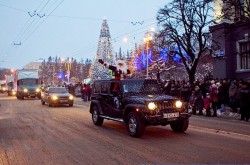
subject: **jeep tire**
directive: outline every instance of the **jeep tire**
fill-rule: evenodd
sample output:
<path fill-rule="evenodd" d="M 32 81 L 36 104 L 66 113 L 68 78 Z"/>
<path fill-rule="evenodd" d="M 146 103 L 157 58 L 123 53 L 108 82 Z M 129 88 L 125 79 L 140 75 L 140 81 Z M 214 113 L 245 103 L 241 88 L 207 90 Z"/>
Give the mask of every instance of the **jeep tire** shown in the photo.
<path fill-rule="evenodd" d="M 145 129 L 144 122 L 143 124 L 142 120 L 139 115 L 135 112 L 131 112 L 128 114 L 128 118 L 127 122 L 128 121 L 127 125 L 128 131 L 130 136 L 135 137 L 141 137 L 143 134 Z"/>
<path fill-rule="evenodd" d="M 174 132 L 185 132 L 187 130 L 189 123 L 189 119 L 187 118 L 185 119 L 184 119 L 174 122 L 170 124 L 171 127 Z"/>
<path fill-rule="evenodd" d="M 48 102 L 48 106 L 51 107 L 53 106 L 52 102 L 49 100 Z"/>
<path fill-rule="evenodd" d="M 95 125 L 100 126 L 103 124 L 104 119 L 101 117 L 100 118 L 100 113 L 98 107 L 97 106 L 93 106 L 92 109 L 92 120 Z"/>
<path fill-rule="evenodd" d="M 24 96 L 25 95 L 21 94 L 20 99 L 23 100 L 24 100 Z"/>

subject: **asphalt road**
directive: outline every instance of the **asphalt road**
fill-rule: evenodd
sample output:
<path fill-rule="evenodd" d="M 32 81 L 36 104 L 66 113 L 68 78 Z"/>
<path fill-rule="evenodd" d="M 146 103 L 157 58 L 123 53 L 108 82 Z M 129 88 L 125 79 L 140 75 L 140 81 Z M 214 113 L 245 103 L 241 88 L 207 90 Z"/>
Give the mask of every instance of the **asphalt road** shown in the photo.
<path fill-rule="evenodd" d="M 15 97 L 8 97 L 7 94 L 0 94 L 0 165 L 31 165 L 38 164 L 54 165 L 58 164 L 62 165 L 81 164 L 100 165 L 98 164 L 109 165 L 115 164 L 142 165 L 184 163 L 191 164 L 195 163 L 212 164 L 250 164 L 250 122 L 240 121 L 233 119 L 216 118 L 201 116 L 191 116 L 188 130 L 184 133 L 174 133 L 169 126 L 151 126 L 146 128 L 144 135 L 140 138 L 133 138 L 128 135 L 126 127 L 120 123 L 105 120 L 102 127 L 95 126 L 92 122 L 89 110 L 89 102 L 84 102 L 79 98 L 75 98 L 75 103 L 73 107 L 62 106 L 58 107 L 50 107 L 41 104 L 40 100 L 36 99 L 17 100 Z"/>

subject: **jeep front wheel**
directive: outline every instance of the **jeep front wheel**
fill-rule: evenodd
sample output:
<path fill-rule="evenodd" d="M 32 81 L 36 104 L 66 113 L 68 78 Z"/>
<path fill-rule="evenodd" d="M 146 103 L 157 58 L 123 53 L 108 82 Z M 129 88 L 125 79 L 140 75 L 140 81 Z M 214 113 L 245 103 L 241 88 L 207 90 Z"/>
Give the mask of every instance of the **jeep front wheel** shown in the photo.
<path fill-rule="evenodd" d="M 145 128 L 145 127 L 139 115 L 135 112 L 130 112 L 128 116 L 128 127 L 127 125 L 128 131 L 130 136 L 135 137 L 139 137 L 143 135 Z"/>
<path fill-rule="evenodd" d="M 171 123 L 170 125 L 173 131 L 176 132 L 185 132 L 187 129 L 189 125 L 189 119 L 187 118 L 188 119 L 184 119 Z"/>
<path fill-rule="evenodd" d="M 99 110 L 97 106 L 93 106 L 92 109 L 92 120 L 95 125 L 100 126 L 103 124 L 104 119 L 101 117 L 100 116 Z"/>

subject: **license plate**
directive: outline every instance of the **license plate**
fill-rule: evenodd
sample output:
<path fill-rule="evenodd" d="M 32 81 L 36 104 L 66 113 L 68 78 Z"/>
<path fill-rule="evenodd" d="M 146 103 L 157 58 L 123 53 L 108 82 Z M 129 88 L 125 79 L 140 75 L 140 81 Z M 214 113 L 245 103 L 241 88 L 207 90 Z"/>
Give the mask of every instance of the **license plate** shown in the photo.
<path fill-rule="evenodd" d="M 163 118 L 172 118 L 179 117 L 179 113 L 164 113 L 163 116 Z"/>
<path fill-rule="evenodd" d="M 67 100 L 60 100 L 61 103 L 67 103 L 69 101 Z"/>

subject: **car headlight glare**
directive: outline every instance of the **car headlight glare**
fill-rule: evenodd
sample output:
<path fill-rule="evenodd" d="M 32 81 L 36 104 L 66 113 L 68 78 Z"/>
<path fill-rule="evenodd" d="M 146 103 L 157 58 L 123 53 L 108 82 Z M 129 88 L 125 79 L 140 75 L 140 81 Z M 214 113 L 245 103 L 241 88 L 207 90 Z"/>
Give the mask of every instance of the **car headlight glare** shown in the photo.
<path fill-rule="evenodd" d="M 73 95 L 69 96 L 69 100 L 73 100 L 75 98 L 72 96 Z"/>
<path fill-rule="evenodd" d="M 176 101 L 175 104 L 176 108 L 181 108 L 183 104 L 180 100 Z"/>
<path fill-rule="evenodd" d="M 56 96 L 52 96 L 52 100 L 57 100 L 59 98 Z"/>
<path fill-rule="evenodd" d="M 28 92 L 28 89 L 24 88 L 26 89 L 23 89 L 23 93 L 24 91 L 25 93 Z"/>
<path fill-rule="evenodd" d="M 151 110 L 155 110 L 156 108 L 156 104 L 154 102 L 150 102 L 149 104 L 148 102 L 148 108 Z"/>

